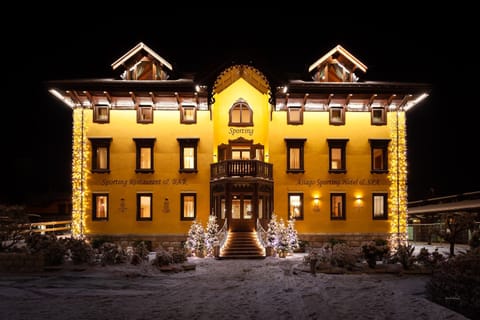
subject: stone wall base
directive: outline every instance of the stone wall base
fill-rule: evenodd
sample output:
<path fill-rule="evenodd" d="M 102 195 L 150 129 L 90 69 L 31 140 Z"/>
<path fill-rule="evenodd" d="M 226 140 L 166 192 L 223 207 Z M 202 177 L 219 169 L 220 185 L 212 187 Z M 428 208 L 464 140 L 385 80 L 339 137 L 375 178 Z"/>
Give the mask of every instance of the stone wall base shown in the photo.
<path fill-rule="evenodd" d="M 152 245 L 150 249 L 154 251 L 159 248 L 163 248 L 164 250 L 171 251 L 175 249 L 182 249 L 186 240 L 187 236 L 185 235 L 88 235 L 84 238 L 92 244 L 96 241 L 110 242 L 118 244 L 125 248 L 129 246 L 135 246 L 136 242 L 144 241 Z"/>
<path fill-rule="evenodd" d="M 351 247 L 361 247 L 364 243 L 369 241 L 382 239 L 383 240 L 387 240 L 392 236 L 388 233 L 344 233 L 340 234 L 298 234 L 298 238 L 303 241 L 307 241 L 310 248 L 319 248 L 323 246 L 328 243 L 333 243 L 339 241 L 344 242 Z"/>

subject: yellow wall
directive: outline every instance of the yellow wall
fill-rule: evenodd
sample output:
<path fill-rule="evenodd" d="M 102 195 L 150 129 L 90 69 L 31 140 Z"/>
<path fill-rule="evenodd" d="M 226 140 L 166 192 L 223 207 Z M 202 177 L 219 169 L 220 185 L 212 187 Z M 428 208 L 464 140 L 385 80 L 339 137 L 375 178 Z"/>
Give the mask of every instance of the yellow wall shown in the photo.
<path fill-rule="evenodd" d="M 253 140 L 254 144 L 260 143 L 264 145 L 265 154 L 268 154 L 268 143 L 270 106 L 268 102 L 268 94 L 263 94 L 257 90 L 241 77 L 227 88 L 214 96 L 215 102 L 212 107 L 214 129 L 213 146 L 213 154 L 217 156 L 217 146 L 223 143 L 228 145 L 228 141 L 242 137 L 248 140 Z M 245 100 L 253 111 L 253 127 L 229 127 L 229 111 L 233 104 L 240 99 Z M 216 157 L 214 155 L 214 161 L 217 161 Z"/>
<path fill-rule="evenodd" d="M 304 219 L 295 222 L 298 233 L 325 233 L 386 232 L 389 228 L 389 222 L 384 220 L 372 220 L 372 192 L 389 192 L 389 183 L 387 174 L 370 174 L 371 160 L 369 139 L 390 139 L 390 130 L 388 126 L 370 126 L 370 112 L 346 112 L 346 125 L 340 126 L 329 125 L 329 112 L 304 112 L 304 125 L 286 125 L 286 112 L 274 112 L 271 128 L 281 128 L 281 130 L 271 130 L 270 141 L 271 150 L 270 161 L 274 163 L 275 197 L 275 213 L 284 220 L 288 218 L 288 192 L 299 192 L 304 194 Z M 286 173 L 286 147 L 285 138 L 305 138 L 304 152 L 305 156 L 304 163 L 305 172 L 301 174 Z M 329 150 L 327 139 L 349 139 L 346 146 L 346 174 L 332 174 L 328 173 L 329 165 Z M 332 192 L 346 193 L 346 220 L 330 220 L 330 196 Z M 314 197 L 319 197 L 319 211 L 314 210 Z M 363 197 L 357 201 L 356 197 Z"/>
<path fill-rule="evenodd" d="M 205 224 L 209 214 L 209 176 L 211 159 L 212 127 L 208 111 L 197 111 L 197 123 L 193 125 L 180 124 L 180 111 L 154 111 L 154 124 L 137 124 L 135 110 L 111 110 L 109 124 L 92 123 L 92 110 L 86 110 L 85 117 L 88 128 L 87 134 L 88 138 L 113 137 L 110 147 L 110 174 L 90 173 L 91 157 L 87 157 L 87 169 L 88 192 L 85 197 L 88 205 L 85 211 L 86 232 L 93 234 L 169 234 L 187 233 L 192 221 L 181 221 L 180 216 L 180 193 L 185 192 L 193 192 L 197 194 L 197 220 Z M 136 145 L 132 138 L 156 138 L 154 149 L 154 174 L 135 174 L 136 158 Z M 179 173 L 180 156 L 178 138 L 200 138 L 197 149 L 198 173 Z M 95 193 L 109 193 L 109 221 L 92 221 L 91 196 Z M 153 193 L 153 221 L 136 221 L 136 194 L 139 192 Z M 167 197 L 169 201 L 169 212 L 164 212 L 164 201 Z M 120 209 L 121 198 L 125 199 L 125 211 Z M 139 180 L 148 181 L 148 183 L 137 182 Z"/>
<path fill-rule="evenodd" d="M 186 234 L 192 222 L 180 220 L 180 193 L 194 191 L 197 195 L 197 221 L 206 226 L 210 205 L 210 164 L 216 161 L 217 145 L 242 137 L 265 146 L 265 161 L 273 164 L 274 180 L 274 214 L 287 221 L 288 192 L 299 192 L 304 194 L 304 219 L 296 221 L 295 225 L 299 234 L 384 233 L 395 231 L 392 226 L 393 214 L 397 214 L 392 204 L 398 197 L 390 182 L 394 168 L 391 153 L 389 157 L 390 174 L 371 174 L 371 150 L 369 139 L 395 139 L 396 126 L 392 126 L 393 113 L 388 114 L 388 126 L 371 126 L 370 112 L 346 112 L 346 125 L 338 126 L 329 125 L 329 112 L 304 112 L 304 125 L 287 125 L 287 115 L 285 111 L 276 111 L 270 116 L 269 96 L 260 92 L 241 77 L 215 96 L 215 102 L 212 106 L 212 121 L 209 111 L 197 111 L 197 124 L 180 124 L 180 114 L 178 110 L 166 111 L 155 110 L 153 124 L 136 124 L 136 110 L 111 110 L 109 124 L 92 123 L 92 110 L 85 110 L 86 137 L 113 137 L 110 152 L 110 174 L 90 174 L 90 154 L 86 155 L 86 189 L 83 206 L 84 230 L 86 234 Z M 136 145 L 132 138 L 155 138 L 154 174 L 135 174 Z M 197 153 L 198 157 L 198 173 L 179 173 L 179 146 L 177 138 L 199 138 Z M 286 173 L 286 147 L 285 138 L 306 138 L 304 153 L 304 174 Z M 346 148 L 347 174 L 332 174 L 328 172 L 329 150 L 327 139 L 349 139 Z M 228 127 L 229 109 L 239 99 L 245 100 L 254 111 L 254 127 Z M 92 221 L 91 192 L 109 193 L 109 221 Z M 136 192 L 153 192 L 153 221 L 136 221 Z M 372 192 L 389 193 L 389 220 L 372 220 Z M 330 220 L 330 195 L 333 191 L 346 193 L 346 220 Z M 399 167 L 402 172 L 401 180 L 406 178 L 406 162 L 402 161 Z M 155 180 L 155 184 L 133 184 L 138 179 Z M 78 193 L 76 202 L 73 198 L 74 214 L 80 212 Z M 401 152 L 405 147 L 405 134 L 403 129 L 400 140 Z M 400 192 L 402 201 L 406 200 L 406 188 L 403 183 Z M 163 212 L 165 198 L 169 198 L 169 212 Z M 81 140 L 74 137 L 74 149 L 81 147 Z M 319 210 L 314 210 L 314 197 L 319 197 Z M 78 123 L 81 112 L 74 112 L 74 123 Z M 405 118 L 402 112 L 399 122 L 404 130 Z M 120 201 L 124 197 L 126 210 L 120 210 Z M 74 167 L 81 157 L 74 151 Z M 233 133 L 231 129 L 246 129 L 246 131 Z M 90 146 L 88 140 L 85 149 Z"/>

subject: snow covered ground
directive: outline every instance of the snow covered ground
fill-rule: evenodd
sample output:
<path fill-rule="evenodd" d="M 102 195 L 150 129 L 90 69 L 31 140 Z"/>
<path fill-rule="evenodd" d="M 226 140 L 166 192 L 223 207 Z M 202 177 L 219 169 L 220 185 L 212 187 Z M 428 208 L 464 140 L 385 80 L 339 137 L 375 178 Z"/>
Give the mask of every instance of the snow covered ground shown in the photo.
<path fill-rule="evenodd" d="M 97 266 L 81 271 L 70 269 L 39 274 L 0 275 L 0 319 L 10 320 L 23 319 L 168 319 L 296 319 L 403 319 L 467 319 L 461 315 L 426 299 L 424 288 L 429 276 L 421 275 L 374 274 L 311 274 L 303 263 L 304 254 L 297 253 L 286 258 L 269 257 L 259 260 L 217 260 L 213 258 L 189 258 L 187 264 L 195 264 L 195 270 L 172 272 L 163 272 L 149 266 L 120 265 L 103 267 Z"/>

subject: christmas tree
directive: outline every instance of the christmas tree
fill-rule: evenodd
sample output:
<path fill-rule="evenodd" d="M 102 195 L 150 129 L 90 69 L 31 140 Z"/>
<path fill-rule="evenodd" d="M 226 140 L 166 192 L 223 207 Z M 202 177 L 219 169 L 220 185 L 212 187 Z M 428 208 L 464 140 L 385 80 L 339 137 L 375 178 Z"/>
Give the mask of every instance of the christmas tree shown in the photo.
<path fill-rule="evenodd" d="M 206 245 L 207 255 L 212 255 L 213 253 L 214 246 L 218 244 L 218 239 L 217 235 L 219 227 L 217 223 L 217 219 L 215 215 L 210 215 L 209 218 L 206 229 L 205 242 Z"/>

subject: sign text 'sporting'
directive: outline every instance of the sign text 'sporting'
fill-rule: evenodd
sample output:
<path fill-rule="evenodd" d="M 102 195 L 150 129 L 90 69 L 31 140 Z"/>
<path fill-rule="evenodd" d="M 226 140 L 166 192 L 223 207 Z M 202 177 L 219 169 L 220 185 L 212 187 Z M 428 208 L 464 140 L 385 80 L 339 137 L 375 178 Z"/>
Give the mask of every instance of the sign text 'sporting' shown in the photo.
<path fill-rule="evenodd" d="M 298 185 L 306 185 L 310 187 L 315 186 L 321 187 L 327 185 L 339 186 L 342 185 L 388 185 L 388 181 L 384 179 L 372 178 L 346 178 L 344 179 L 299 179 L 297 182 Z"/>
<path fill-rule="evenodd" d="M 241 134 L 245 134 L 249 136 L 253 136 L 254 132 L 254 129 L 252 128 L 231 128 L 233 127 L 229 128 L 229 134 L 232 135 Z"/>

